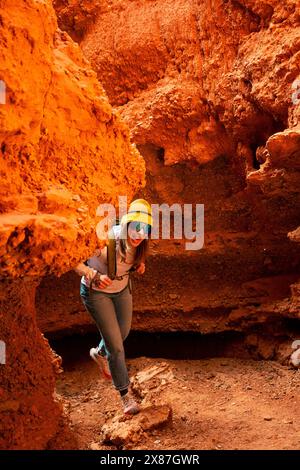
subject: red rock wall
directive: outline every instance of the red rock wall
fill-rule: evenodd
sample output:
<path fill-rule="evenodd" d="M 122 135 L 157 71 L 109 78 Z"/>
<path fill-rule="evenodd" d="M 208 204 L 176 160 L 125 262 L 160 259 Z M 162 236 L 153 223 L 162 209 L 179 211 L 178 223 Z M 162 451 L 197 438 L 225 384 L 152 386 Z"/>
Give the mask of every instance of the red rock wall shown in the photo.
<path fill-rule="evenodd" d="M 92 253 L 98 242 L 95 230 L 97 222 L 96 209 L 101 202 L 116 202 L 119 192 L 129 198 L 144 184 L 144 161 L 136 149 L 130 142 L 128 129 L 110 105 L 103 89 L 77 45 L 64 33 L 58 30 L 56 16 L 50 1 L 26 0 L 0 2 L 0 26 L 0 78 L 6 82 L 6 104 L 0 104 L 0 170 L 1 174 L 0 197 L 0 265 L 1 287 L 0 312 L 0 338 L 7 346 L 6 365 L 0 365 L 0 408 L 1 418 L 0 447 L 10 449 L 41 449 L 58 431 L 61 408 L 54 400 L 55 377 L 51 350 L 38 329 L 35 316 L 35 289 L 43 275 L 53 273 L 59 275 L 73 268 L 78 261 Z"/>
<path fill-rule="evenodd" d="M 135 142 L 143 144 L 150 143 L 165 148 L 165 163 L 194 159 L 199 162 L 204 162 L 223 152 L 235 151 L 239 157 L 248 156 L 251 164 L 255 154 L 256 148 L 265 144 L 271 134 L 288 126 L 288 114 L 292 108 L 290 87 L 299 74 L 299 11 L 296 7 L 296 1 L 281 2 L 276 0 L 266 2 L 219 0 L 213 2 L 181 0 L 156 2 L 146 0 L 129 2 L 125 1 L 103 2 L 93 22 L 82 36 L 81 46 L 85 55 L 89 58 L 112 103 L 116 106 L 122 106 L 121 111 L 129 122 Z"/>
<path fill-rule="evenodd" d="M 292 229 L 299 216 L 298 164 L 299 156 L 299 99 L 292 101 L 295 82 L 300 77 L 299 60 L 300 55 L 299 6 L 295 0 L 284 2 L 273 0 L 262 3 L 255 0 L 216 0 L 212 2 L 183 0 L 155 2 L 151 0 L 94 2 L 93 13 L 84 15 L 83 8 L 90 9 L 90 2 L 69 1 L 64 3 L 56 2 L 61 27 L 76 35 L 78 25 L 82 25 L 80 44 L 85 55 L 91 62 L 113 105 L 118 108 L 131 129 L 131 136 L 138 145 L 153 145 L 163 149 L 165 165 L 169 165 L 184 161 L 204 164 L 224 154 L 231 159 L 231 166 L 235 166 L 251 207 L 260 224 Z M 72 29 L 66 19 L 73 17 Z M 83 25 L 83 16 L 90 21 Z"/>
<path fill-rule="evenodd" d="M 1 365 L 0 406 L 1 421 L 0 444 L 0 449 L 41 449 L 56 434 L 60 417 L 62 413 L 62 407 L 58 401 L 54 400 L 55 376 L 57 372 L 55 357 L 47 342 L 42 336 L 37 326 L 35 318 L 35 293 L 37 281 L 26 282 L 19 280 L 14 282 L 4 281 L 0 282 L 2 294 L 0 304 L 1 339 L 6 341 L 6 365 Z"/>

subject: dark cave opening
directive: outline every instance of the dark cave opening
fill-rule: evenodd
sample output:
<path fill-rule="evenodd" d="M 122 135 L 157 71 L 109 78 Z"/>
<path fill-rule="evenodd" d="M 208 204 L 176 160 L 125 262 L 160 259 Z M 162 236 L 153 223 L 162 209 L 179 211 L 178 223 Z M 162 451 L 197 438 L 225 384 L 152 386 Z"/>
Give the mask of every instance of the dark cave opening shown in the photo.
<path fill-rule="evenodd" d="M 214 358 L 221 357 L 259 360 L 264 359 L 277 360 L 275 349 L 272 357 L 264 358 L 258 346 L 262 340 L 263 345 L 282 344 L 292 341 L 286 331 L 292 329 L 294 338 L 296 333 L 300 337 L 300 327 L 299 322 L 292 323 L 287 322 L 287 330 L 275 338 L 269 334 L 261 335 L 253 329 L 254 334 L 258 339 L 257 346 L 247 342 L 247 334 L 240 332 L 229 331 L 216 334 L 204 334 L 193 332 L 142 332 L 132 331 L 124 343 L 126 357 L 130 359 L 140 357 L 159 358 L 181 360 L 193 360 Z M 61 339 L 49 340 L 51 346 L 57 354 L 61 356 L 63 360 L 63 367 L 67 369 L 73 366 L 79 362 L 89 359 L 89 348 L 97 346 L 100 336 L 96 333 L 89 333 L 85 335 L 75 335 L 67 337 Z"/>

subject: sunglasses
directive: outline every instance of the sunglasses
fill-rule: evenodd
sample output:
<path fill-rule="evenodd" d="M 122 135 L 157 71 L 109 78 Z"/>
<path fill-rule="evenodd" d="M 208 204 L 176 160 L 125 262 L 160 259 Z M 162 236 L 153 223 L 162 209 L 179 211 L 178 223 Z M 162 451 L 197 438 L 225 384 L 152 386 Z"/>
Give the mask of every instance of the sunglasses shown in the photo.
<path fill-rule="evenodd" d="M 151 233 L 151 225 L 141 222 L 137 222 L 133 221 L 135 222 L 130 222 L 129 226 L 132 231 L 141 232 L 139 231 L 144 230 L 144 232 L 148 237 Z"/>

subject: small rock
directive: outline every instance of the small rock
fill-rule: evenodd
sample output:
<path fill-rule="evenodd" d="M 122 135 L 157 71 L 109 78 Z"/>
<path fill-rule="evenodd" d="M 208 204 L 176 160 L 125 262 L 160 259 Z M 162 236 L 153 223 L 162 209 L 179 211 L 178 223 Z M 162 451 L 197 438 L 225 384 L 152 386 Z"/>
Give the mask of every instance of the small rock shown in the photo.
<path fill-rule="evenodd" d="M 16 400 L 8 400 L 0 403 L 0 409 L 1 413 L 3 410 L 4 412 L 9 411 L 18 411 L 20 406 L 20 402 Z"/>
<path fill-rule="evenodd" d="M 169 298 L 172 300 L 174 300 L 178 298 L 179 296 L 176 294 L 169 294 Z"/>
<path fill-rule="evenodd" d="M 142 409 L 140 413 L 125 420 L 123 416 L 115 416 L 110 423 L 106 423 L 102 428 L 103 438 L 103 442 L 112 443 L 116 445 L 121 445 L 138 442 L 143 436 L 145 432 L 169 423 L 172 419 L 172 408 L 168 405 L 162 405 L 160 406 L 152 406 Z"/>
<path fill-rule="evenodd" d="M 273 418 L 269 416 L 265 416 L 264 419 L 266 421 L 272 421 Z"/>
<path fill-rule="evenodd" d="M 80 206 L 82 207 L 78 207 L 77 210 L 77 212 L 84 213 L 88 212 L 88 208 L 86 207 Z"/>
<path fill-rule="evenodd" d="M 207 379 L 212 379 L 216 377 L 216 375 L 212 373 L 210 373 L 207 375 Z"/>
<path fill-rule="evenodd" d="M 93 450 L 101 450 L 101 446 L 97 443 L 96 442 L 92 442 L 90 445 L 90 449 Z"/>

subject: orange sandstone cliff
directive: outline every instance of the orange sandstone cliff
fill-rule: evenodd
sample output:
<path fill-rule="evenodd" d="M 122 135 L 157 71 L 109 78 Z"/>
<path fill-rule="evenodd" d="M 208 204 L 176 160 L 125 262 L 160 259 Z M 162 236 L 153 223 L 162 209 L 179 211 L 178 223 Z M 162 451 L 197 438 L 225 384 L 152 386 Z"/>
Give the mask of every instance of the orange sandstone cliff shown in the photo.
<path fill-rule="evenodd" d="M 5 1 L 0 2 L 0 77 L 6 86 L 6 94 L 0 105 L 0 168 L 1 174 L 0 197 L 0 271 L 1 279 L 0 324 L 1 345 L 6 345 L 6 358 L 1 357 L 0 374 L 0 448 L 17 449 L 43 449 L 58 431 L 62 409 L 54 395 L 55 379 L 59 364 L 36 324 L 35 293 L 41 278 L 52 273 L 59 275 L 71 269 L 81 260 L 87 257 L 97 245 L 96 226 L 97 221 L 96 210 L 101 201 L 117 203 L 117 194 L 127 195 L 129 199 L 144 183 L 144 161 L 135 147 L 130 143 L 128 128 L 111 107 L 104 91 L 78 45 L 65 33 L 58 29 L 56 16 L 50 0 L 29 0 Z"/>

